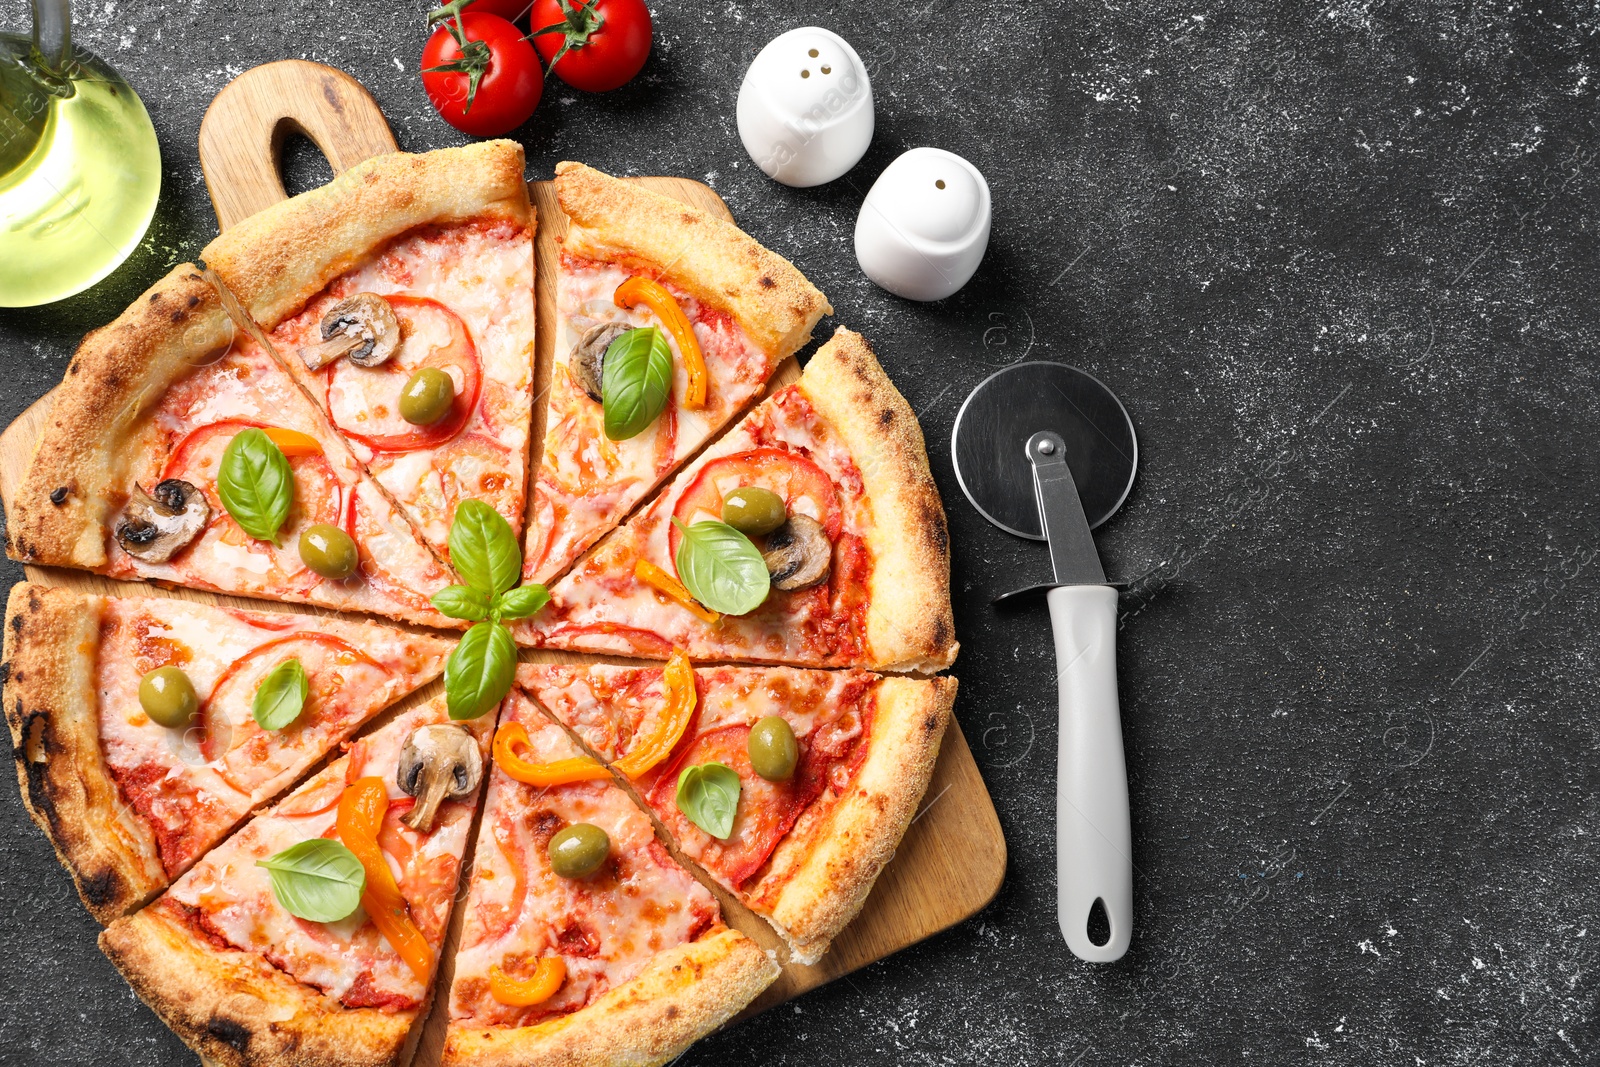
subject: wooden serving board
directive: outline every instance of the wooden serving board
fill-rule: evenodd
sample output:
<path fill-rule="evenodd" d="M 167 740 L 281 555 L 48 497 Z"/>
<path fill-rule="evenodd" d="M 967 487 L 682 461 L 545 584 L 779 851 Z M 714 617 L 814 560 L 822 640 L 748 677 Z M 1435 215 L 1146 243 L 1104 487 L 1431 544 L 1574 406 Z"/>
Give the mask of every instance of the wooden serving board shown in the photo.
<path fill-rule="evenodd" d="M 993 899 L 1004 877 L 1007 849 L 994 809 L 958 723 L 952 720 L 923 807 L 857 918 L 815 966 L 788 965 L 778 980 L 744 1015 L 756 1013 L 866 965 L 970 917 Z M 305 134 L 324 152 L 336 174 L 365 159 L 398 149 L 392 134 L 374 100 L 358 82 L 333 68 L 294 59 L 253 68 L 222 89 L 207 112 L 199 134 L 200 164 L 222 228 L 288 197 L 278 173 L 282 142 L 291 131 Z M 537 242 L 537 397 L 545 395 L 553 359 L 556 255 L 567 222 L 557 205 L 552 182 L 529 183 L 539 222 Z M 196 590 L 162 590 L 65 569 L 27 566 L 30 581 L 120 596 L 162 595 L 260 610 L 307 612 L 315 609 L 214 595 Z M 0 495 L 8 511 L 47 420 L 49 393 L 0 432 Z M 458 907 L 443 954 L 438 1003 L 418 1036 L 413 1064 L 428 1067 L 438 1062 L 443 1043 L 450 965 L 463 914 Z M 709 187 L 686 178 L 634 178 L 640 185 L 732 220 L 726 205 Z M 782 944 L 766 923 L 710 882 L 730 923 L 768 949 Z M 523 661 L 582 660 L 586 657 L 523 649 Z M 791 358 L 774 376 L 770 390 L 798 378 L 798 362 Z M 401 710 L 440 692 L 437 681 L 398 706 Z M 543 406 L 536 401 L 534 443 L 542 442 Z"/>

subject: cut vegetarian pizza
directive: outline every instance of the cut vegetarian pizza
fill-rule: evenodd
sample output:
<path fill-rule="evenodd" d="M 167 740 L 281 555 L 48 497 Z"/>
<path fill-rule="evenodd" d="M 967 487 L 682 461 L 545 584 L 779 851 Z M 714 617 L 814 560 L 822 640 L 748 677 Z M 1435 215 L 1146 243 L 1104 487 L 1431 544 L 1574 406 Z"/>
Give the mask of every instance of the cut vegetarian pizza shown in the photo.
<path fill-rule="evenodd" d="M 842 328 L 811 359 L 798 382 L 777 391 L 679 474 L 667 488 L 553 587 L 550 607 L 518 627 L 518 640 L 536 646 L 661 659 L 680 647 L 693 659 L 768 662 L 810 666 L 933 671 L 949 666 L 957 652 L 949 594 L 949 544 L 945 519 L 916 417 L 860 336 Z"/>
<path fill-rule="evenodd" d="M 671 858 L 654 834 L 650 820 L 598 764 L 582 755 L 565 731 L 544 716 L 521 689 L 514 688 L 503 707 L 454 973 L 444 1062 L 451 1065 L 611 1064 L 662 1065 L 737 1013 L 774 980 L 779 968 L 753 941 L 724 926 L 714 896 Z"/>
<path fill-rule="evenodd" d="M 147 1004 L 195 1050 L 228 1067 L 252 1065 L 378 1067 L 401 1062 L 429 999 L 481 784 L 489 723 L 452 724 L 438 700 L 401 715 L 349 747 L 348 752 L 215 849 L 146 908 L 111 925 L 99 937 L 102 949 Z"/>
<path fill-rule="evenodd" d="M 523 518 L 534 372 L 533 219 L 523 176 L 523 151 L 513 142 L 498 141 L 416 155 L 399 153 L 362 162 L 326 186 L 266 209 L 221 234 L 202 254 L 253 319 L 267 331 L 278 357 L 316 401 L 367 471 L 401 507 L 435 551 L 448 557 L 447 533 L 457 502 L 470 498 L 488 502 L 519 532 Z"/>
<path fill-rule="evenodd" d="M 631 783 L 684 852 L 784 936 L 795 962 L 813 964 L 861 907 L 881 870 L 894 854 L 928 785 L 956 692 L 955 679 L 886 677 L 863 671 L 830 671 L 772 667 L 690 668 L 686 658 L 676 657 L 664 668 L 524 664 L 518 680 L 537 700 Z"/>
<path fill-rule="evenodd" d="M 26 476 L 12 503 L 7 551 L 22 562 L 85 568 L 116 578 L 157 581 L 231 594 L 382 614 L 439 627 L 459 625 L 433 609 L 427 598 L 451 583 L 450 575 L 379 486 L 367 476 L 310 400 L 279 363 L 236 330 L 213 286 L 191 265 L 179 265 L 108 327 L 89 335 L 73 358 Z"/>
<path fill-rule="evenodd" d="M 528 578 L 545 583 L 565 569 L 760 393 L 774 370 L 809 338 L 812 327 L 829 308 L 826 299 L 788 262 L 721 219 L 580 164 L 560 163 L 555 188 L 570 226 L 562 242 L 556 281 L 555 335 L 544 443 L 536 480 L 524 565 Z"/>
<path fill-rule="evenodd" d="M 381 711 L 438 675 L 454 642 L 363 622 L 296 614 L 237 611 L 157 597 L 116 598 L 21 583 L 10 592 L 5 633 L 5 703 L 24 801 L 71 873 L 89 910 L 105 923 L 149 899 L 221 840 L 249 811 L 283 792 L 305 771 Z"/>

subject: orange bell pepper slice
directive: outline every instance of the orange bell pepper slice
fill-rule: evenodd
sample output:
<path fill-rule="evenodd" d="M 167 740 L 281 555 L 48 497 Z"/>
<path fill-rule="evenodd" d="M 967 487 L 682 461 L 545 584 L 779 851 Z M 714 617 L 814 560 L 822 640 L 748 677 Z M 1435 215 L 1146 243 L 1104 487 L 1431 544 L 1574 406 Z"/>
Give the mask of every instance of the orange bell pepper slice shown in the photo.
<path fill-rule="evenodd" d="M 666 759 L 674 749 L 693 715 L 698 700 L 693 670 L 687 655 L 680 649 L 675 649 L 662 673 L 666 696 L 666 706 L 654 732 L 638 741 L 625 756 L 614 763 L 614 768 L 632 779 L 636 779 Z"/>
<path fill-rule="evenodd" d="M 538 960 L 534 976 L 524 980 L 513 979 L 504 973 L 498 964 L 491 966 L 489 984 L 491 996 L 497 1001 L 508 1006 L 525 1007 L 539 1004 L 553 996 L 565 981 L 567 971 L 564 960 L 559 957 L 542 957 Z"/>
<path fill-rule="evenodd" d="M 426 939 L 409 915 L 409 910 L 378 843 L 378 838 L 389 803 L 386 786 L 382 777 L 368 776 L 357 780 L 345 789 L 339 801 L 335 828 L 341 840 L 361 862 L 367 878 L 360 902 L 373 923 L 394 948 L 420 982 L 427 983 L 433 968 L 433 952 Z"/>
<path fill-rule="evenodd" d="M 701 605 L 679 581 L 660 567 L 646 560 L 641 559 L 636 561 L 634 572 L 636 579 L 652 587 L 670 599 L 674 600 L 696 617 L 709 624 L 716 625 L 721 621 L 722 615 Z"/>
<path fill-rule="evenodd" d="M 614 302 L 618 307 L 629 309 L 642 302 L 660 319 L 675 341 L 688 373 L 688 384 L 682 405 L 688 409 L 703 409 L 707 402 L 709 375 L 705 360 L 691 325 L 678 302 L 666 288 L 654 280 L 641 276 L 633 276 L 619 285 L 614 294 Z"/>
<path fill-rule="evenodd" d="M 533 763 L 520 754 L 516 749 L 529 747 L 529 737 L 525 726 L 518 722 L 507 722 L 500 725 L 496 733 L 492 748 L 494 762 L 507 775 L 517 781 L 540 787 L 547 787 L 582 781 L 608 778 L 609 774 L 601 764 L 589 757 L 576 757 L 545 763 Z"/>
<path fill-rule="evenodd" d="M 265 427 L 263 431 L 269 439 L 273 441 L 287 457 L 323 454 L 324 449 L 316 438 L 302 432 L 280 427 Z"/>

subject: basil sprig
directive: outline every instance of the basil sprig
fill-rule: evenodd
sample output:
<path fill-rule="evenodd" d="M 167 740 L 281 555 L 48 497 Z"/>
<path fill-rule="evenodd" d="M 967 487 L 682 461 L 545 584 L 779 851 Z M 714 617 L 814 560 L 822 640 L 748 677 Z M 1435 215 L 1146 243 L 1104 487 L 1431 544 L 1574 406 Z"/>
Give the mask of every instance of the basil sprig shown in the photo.
<path fill-rule="evenodd" d="M 291 658 L 273 668 L 263 679 L 256 691 L 252 706 L 253 719 L 265 730 L 282 730 L 294 722 L 302 712 L 309 693 L 309 681 L 302 664 L 297 658 Z"/>
<path fill-rule="evenodd" d="M 685 767 L 680 773 L 676 793 L 676 803 L 679 810 L 703 831 L 720 840 L 727 840 L 731 835 L 741 791 L 740 777 L 733 769 L 718 761 Z"/>
<path fill-rule="evenodd" d="M 458 504 L 448 539 L 452 563 L 466 584 L 450 586 L 431 597 L 433 606 L 446 616 L 475 622 L 446 661 L 445 684 L 449 716 L 455 720 L 478 718 L 499 704 L 509 691 L 515 674 L 516 646 L 503 620 L 526 618 L 537 612 L 550 600 L 546 588 L 538 583 L 517 587 L 522 565 L 520 548 L 508 522 L 495 509 L 479 500 L 469 499 Z"/>
<path fill-rule="evenodd" d="M 714 611 L 731 615 L 744 615 L 758 607 L 770 593 L 770 576 L 761 553 L 745 534 L 718 520 L 704 519 L 687 526 L 674 518 L 682 536 L 675 560 L 678 577 L 698 602 Z"/>
<path fill-rule="evenodd" d="M 217 475 L 217 491 L 223 505 L 229 514 L 247 534 L 254 538 L 278 544 L 279 530 L 287 518 L 293 502 L 294 480 L 287 458 L 277 444 L 260 429 L 247 428 L 234 436 L 224 451 Z"/>
<path fill-rule="evenodd" d="M 609 439 L 617 441 L 632 438 L 645 430 L 663 412 L 671 389 L 673 372 L 671 351 L 661 330 L 654 326 L 626 331 L 608 345 L 602 362 L 601 387 L 605 434 Z"/>
<path fill-rule="evenodd" d="M 341 842 L 325 838 L 314 838 L 300 842 L 256 863 L 268 870 L 273 893 L 279 904 L 296 917 L 314 922 L 327 923 L 345 919 L 357 909 L 365 883 L 365 872 L 359 859 Z"/>

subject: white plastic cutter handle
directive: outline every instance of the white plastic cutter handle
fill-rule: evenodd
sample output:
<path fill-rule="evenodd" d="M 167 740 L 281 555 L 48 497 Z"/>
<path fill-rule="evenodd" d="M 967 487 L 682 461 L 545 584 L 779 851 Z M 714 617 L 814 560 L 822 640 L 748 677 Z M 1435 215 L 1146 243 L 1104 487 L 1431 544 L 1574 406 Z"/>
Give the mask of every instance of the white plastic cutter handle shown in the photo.
<path fill-rule="evenodd" d="M 1101 585 L 1058 586 L 1047 593 L 1056 653 L 1059 700 L 1057 820 L 1058 920 L 1067 944 L 1076 956 L 1090 962 L 1112 962 L 1124 956 L 1132 934 L 1132 872 L 1129 803 L 1118 699 L 1115 652 L 1117 591 Z M 1103 946 L 1092 943 L 1086 926 L 1095 900 L 1101 901 L 1110 927 L 1110 938 Z"/>

